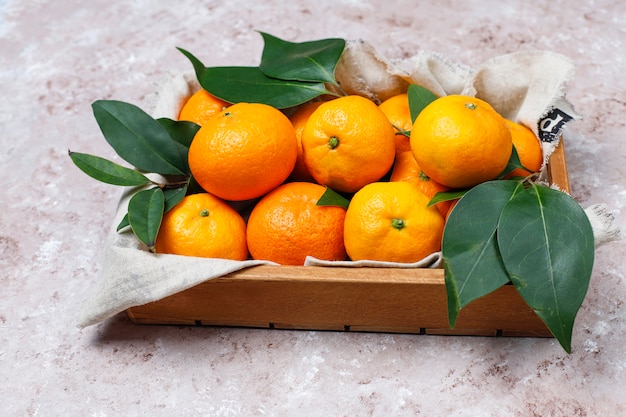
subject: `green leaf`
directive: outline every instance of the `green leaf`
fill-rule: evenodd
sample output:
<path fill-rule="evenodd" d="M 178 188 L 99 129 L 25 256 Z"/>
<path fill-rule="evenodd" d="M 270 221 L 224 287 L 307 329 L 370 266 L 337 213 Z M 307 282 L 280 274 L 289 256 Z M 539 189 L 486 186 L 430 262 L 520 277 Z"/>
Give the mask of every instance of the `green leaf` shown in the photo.
<path fill-rule="evenodd" d="M 446 201 L 455 200 L 460 198 L 467 193 L 468 189 L 455 189 L 453 190 L 444 191 L 440 192 L 437 192 L 429 202 L 428 206 L 431 206 L 441 202 Z"/>
<path fill-rule="evenodd" d="M 202 78 L 204 73 L 206 69 L 205 65 L 197 58 L 192 54 L 184 49 L 177 47 L 178 50 L 189 59 L 194 69 L 195 75 L 196 73 L 196 77 L 199 81 Z"/>
<path fill-rule="evenodd" d="M 174 188 L 170 188 L 163 190 L 164 196 L 164 212 L 168 212 L 170 210 L 182 200 L 185 196 L 188 189 L 188 185 L 184 185 L 183 187 Z"/>
<path fill-rule="evenodd" d="M 187 149 L 182 145 L 172 140 L 166 129 L 149 115 L 139 108 L 131 104 L 112 100 L 98 100 L 92 106 L 94 115 L 106 140 L 113 148 L 119 156 L 140 170 L 167 175 L 187 175 L 188 171 L 187 160 Z"/>
<path fill-rule="evenodd" d="M 188 121 L 173 120 L 168 118 L 160 118 L 156 120 L 162 126 L 163 126 L 173 140 L 188 148 L 190 145 L 197 132 L 201 126 L 195 123 Z"/>
<path fill-rule="evenodd" d="M 165 198 L 163 212 L 166 213 L 169 211 L 184 198 L 187 191 L 187 185 L 177 188 L 168 188 L 163 191 L 163 195 Z M 116 231 L 120 232 L 119 231 L 126 228 L 126 227 L 130 226 L 130 222 L 128 219 L 128 213 L 126 213 L 117 227 Z"/>
<path fill-rule="evenodd" d="M 166 189 L 163 191 L 164 197 L 164 214 L 171 209 L 183 199 L 186 193 L 188 186 L 187 185 L 178 188 Z M 117 226 L 116 231 L 119 232 L 125 228 L 130 226 L 129 216 L 127 212 L 126 214 Z"/>
<path fill-rule="evenodd" d="M 75 165 L 85 173 L 95 179 L 108 184 L 123 186 L 142 186 L 150 183 L 149 179 L 140 173 L 132 169 L 124 167 L 108 160 L 97 156 L 69 151 L 69 155 Z"/>
<path fill-rule="evenodd" d="M 511 156 L 508 163 L 505 169 L 498 177 L 498 179 L 503 179 L 514 170 L 519 168 L 524 169 L 530 172 L 530 170 L 526 169 L 522 164 L 517 151 L 513 144 Z"/>
<path fill-rule="evenodd" d="M 178 48 L 193 64 L 198 81 L 202 87 L 214 96 L 230 103 L 248 102 L 261 103 L 280 109 L 296 106 L 324 94 L 334 94 L 326 89 L 324 82 L 304 82 L 284 80 L 268 77 L 257 67 L 211 67 L 207 68 L 192 54 L 182 49 Z"/>
<path fill-rule="evenodd" d="M 421 111 L 429 104 L 438 98 L 436 95 L 429 90 L 423 87 L 416 84 L 411 84 L 408 88 L 407 93 L 409 102 L 409 106 L 411 117 L 412 122 L 414 122 Z"/>
<path fill-rule="evenodd" d="M 152 251 L 154 250 L 155 243 L 162 219 L 164 211 L 165 199 L 163 191 L 158 186 L 147 190 L 140 191 L 131 197 L 128 207 L 128 216 L 130 225 L 136 237 Z"/>
<path fill-rule="evenodd" d="M 519 193 L 504 207 L 498 227 L 498 246 L 511 280 L 528 305 L 536 312 L 565 350 L 571 353 L 571 343 L 574 320 L 586 294 L 594 261 L 594 240 L 593 231 L 586 215 L 580 205 L 565 193 L 542 186 L 534 185 Z"/>
<path fill-rule="evenodd" d="M 471 302 L 495 290 L 509 281 L 508 273 L 503 264 L 498 249 L 496 235 L 497 226 L 502 210 L 512 197 L 523 188 L 518 181 L 504 181 L 498 180 L 483 183 L 470 189 L 458 202 L 448 217 L 442 240 L 442 252 L 445 264 L 445 278 L 450 326 L 454 327 L 459 311 Z"/>
<path fill-rule="evenodd" d="M 342 207 L 347 209 L 350 201 L 346 198 L 337 192 L 328 187 L 327 186 L 325 191 L 318 201 L 316 205 L 321 206 L 337 206 Z"/>
<path fill-rule="evenodd" d="M 279 109 L 292 107 L 306 102 L 323 94 L 333 94 L 326 90 L 324 83 L 308 83 L 293 81 L 286 81 L 267 77 L 256 67 L 213 67 L 206 70 L 203 78 L 199 81 L 202 87 L 217 97 L 232 103 L 245 102 L 263 103 Z"/>
<path fill-rule="evenodd" d="M 314 82 L 325 82 L 337 84 L 334 74 L 337 64 L 344 50 L 346 42 L 342 39 L 334 38 L 298 43 L 288 42 L 266 33 L 260 32 L 264 40 L 264 47 L 261 60 L 260 69 L 266 76 L 279 79 Z"/>
<path fill-rule="evenodd" d="M 118 225 L 116 229 L 117 232 L 119 232 L 123 229 L 130 226 L 129 217 L 127 212 L 121 221 Z"/>

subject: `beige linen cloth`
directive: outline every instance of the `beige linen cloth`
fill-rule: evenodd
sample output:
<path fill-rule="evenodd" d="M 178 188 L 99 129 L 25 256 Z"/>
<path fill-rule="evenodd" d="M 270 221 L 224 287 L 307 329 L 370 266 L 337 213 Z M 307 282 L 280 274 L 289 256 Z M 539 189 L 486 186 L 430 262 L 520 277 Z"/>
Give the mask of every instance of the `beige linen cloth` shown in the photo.
<path fill-rule="evenodd" d="M 567 122 L 578 117 L 565 97 L 566 85 L 573 77 L 574 65 L 566 56 L 546 51 L 523 51 L 493 58 L 473 69 L 433 52 L 421 51 L 408 59 L 390 60 L 378 54 L 369 43 L 360 40 L 348 42 L 336 71 L 336 78 L 347 93 L 365 96 L 378 103 L 394 95 L 405 92 L 410 83 L 419 84 L 439 96 L 459 94 L 479 97 L 492 104 L 497 111 L 505 117 L 519 122 L 531 128 L 542 140 L 545 161 L 559 141 L 562 129 Z M 210 259 L 151 253 L 143 249 L 131 232 L 117 233 L 115 228 L 126 212 L 128 201 L 132 190 L 126 190 L 120 201 L 104 251 L 100 278 L 92 294 L 84 304 L 78 320 L 79 328 L 95 324 L 126 310 L 127 308 L 152 302 L 192 287 L 204 281 L 255 265 L 270 263 L 263 261 L 238 261 Z M 176 118 L 181 105 L 199 86 L 193 74 L 169 74 L 155 93 L 152 113 L 154 117 Z M 604 205 L 596 205 L 586 210 L 593 227 L 597 245 L 616 239 L 620 232 L 612 227 L 613 217 Z M 325 262 L 308 257 L 307 265 L 362 267 L 390 266 L 407 268 L 426 267 L 439 267 L 442 253 L 435 253 L 419 262 L 412 264 L 397 264 L 368 261 L 356 262 Z"/>

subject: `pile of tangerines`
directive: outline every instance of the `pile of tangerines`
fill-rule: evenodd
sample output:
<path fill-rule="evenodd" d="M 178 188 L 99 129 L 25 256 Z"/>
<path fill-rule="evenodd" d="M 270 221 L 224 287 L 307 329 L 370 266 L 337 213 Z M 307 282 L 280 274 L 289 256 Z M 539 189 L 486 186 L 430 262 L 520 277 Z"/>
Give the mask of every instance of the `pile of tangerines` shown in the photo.
<path fill-rule="evenodd" d="M 508 164 L 514 144 L 523 166 L 534 172 L 539 170 L 543 161 L 539 140 L 529 128 L 501 117 L 488 103 L 477 98 L 454 95 L 439 98 L 425 107 L 412 124 L 407 94 L 397 95 L 379 104 L 360 96 L 352 95 L 307 103 L 288 114 L 265 104 L 247 103 L 229 104 L 200 89 L 184 103 L 178 118 L 201 125 L 189 149 L 188 160 L 191 173 L 204 192 L 188 195 L 164 216 L 156 243 L 156 252 L 184 255 L 243 260 L 248 258 L 268 260 L 287 265 L 303 265 L 306 256 L 327 260 L 373 260 L 395 262 L 415 262 L 440 249 L 446 219 L 454 204 L 454 200 L 428 205 L 434 195 L 441 191 L 466 188 L 497 178 Z M 317 204 L 327 188 L 350 197 L 348 207 Z M 509 175 L 526 176 L 532 172 L 517 170 Z"/>

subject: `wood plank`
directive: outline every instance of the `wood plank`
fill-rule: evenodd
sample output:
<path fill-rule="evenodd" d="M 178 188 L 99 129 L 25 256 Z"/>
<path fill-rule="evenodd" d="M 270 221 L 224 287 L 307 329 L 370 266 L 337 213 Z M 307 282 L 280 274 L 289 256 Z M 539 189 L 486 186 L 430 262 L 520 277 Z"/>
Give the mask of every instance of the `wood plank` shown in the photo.
<path fill-rule="evenodd" d="M 448 329 L 446 293 L 442 269 L 422 270 L 369 269 L 364 273 L 358 269 L 307 267 L 257 266 L 197 286 L 154 303 L 129 309 L 129 316 L 138 323 L 198 324 L 293 329 L 376 331 L 408 333 L 424 333 L 424 329 Z M 472 303 L 461 311 L 455 329 L 447 332 L 463 334 L 492 333 L 497 330 L 545 332 L 545 326 L 525 304 L 513 287 L 509 285 Z"/>
<path fill-rule="evenodd" d="M 565 147 L 563 139 L 562 138 L 550 157 L 547 171 L 549 183 L 557 185 L 562 191 L 571 192 L 568 171 L 566 162 Z"/>

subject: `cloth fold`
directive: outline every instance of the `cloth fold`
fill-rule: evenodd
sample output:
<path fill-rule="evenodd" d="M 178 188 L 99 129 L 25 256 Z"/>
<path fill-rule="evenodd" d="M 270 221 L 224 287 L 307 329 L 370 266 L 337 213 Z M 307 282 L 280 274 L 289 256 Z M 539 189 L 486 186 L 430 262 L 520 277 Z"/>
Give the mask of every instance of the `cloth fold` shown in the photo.
<path fill-rule="evenodd" d="M 363 267 L 386 268 L 439 268 L 442 264 L 443 258 L 440 251 L 429 255 L 420 261 L 409 263 L 386 262 L 369 260 L 351 261 L 330 261 L 322 260 L 309 256 L 306 257 L 304 266 L 315 266 L 338 267 Z"/>

